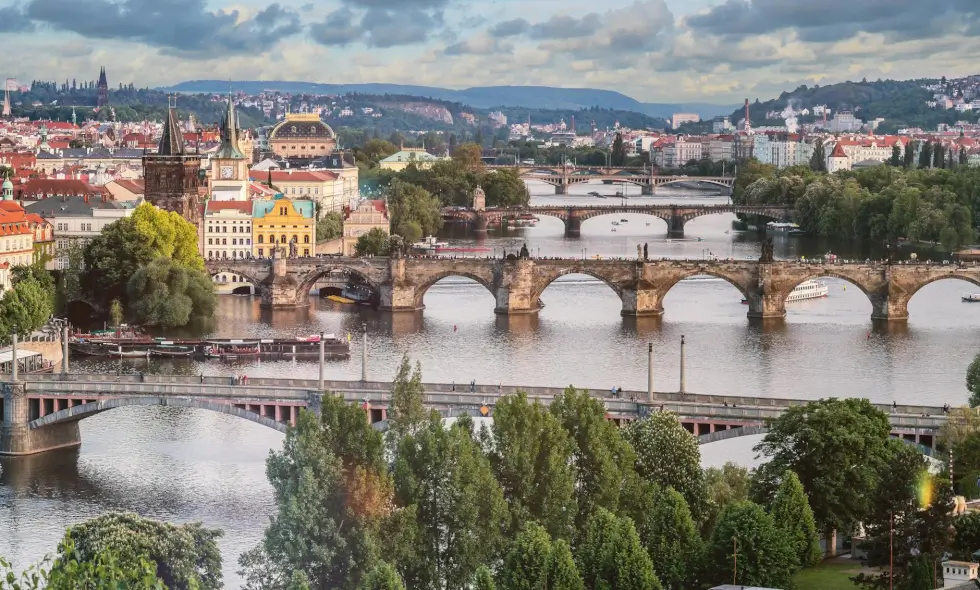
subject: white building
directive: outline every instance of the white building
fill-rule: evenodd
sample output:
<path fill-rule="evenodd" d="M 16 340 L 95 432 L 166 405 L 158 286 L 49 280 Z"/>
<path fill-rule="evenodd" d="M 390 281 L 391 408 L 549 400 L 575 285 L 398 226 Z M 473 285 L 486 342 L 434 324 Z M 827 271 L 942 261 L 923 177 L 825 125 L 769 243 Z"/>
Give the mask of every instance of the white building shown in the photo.
<path fill-rule="evenodd" d="M 204 217 L 204 235 L 202 247 L 202 255 L 206 260 L 225 259 L 242 259 L 251 257 L 252 243 L 252 215 L 253 203 L 249 201 L 209 201 L 206 206 Z"/>
<path fill-rule="evenodd" d="M 78 196 L 55 196 L 28 203 L 25 208 L 27 212 L 37 214 L 51 223 L 54 228 L 54 236 L 56 244 L 55 257 L 55 268 L 61 270 L 69 268 L 69 260 L 68 253 L 72 246 L 82 246 L 90 240 L 99 235 L 106 226 L 131 214 L 138 203 L 134 201 L 123 202 Z"/>
<path fill-rule="evenodd" d="M 813 145 L 802 141 L 797 134 L 755 134 L 753 138 L 753 156 L 762 163 L 774 165 L 778 168 L 809 164 L 813 153 Z"/>
<path fill-rule="evenodd" d="M 671 144 L 664 146 L 663 151 L 663 166 L 669 168 L 675 168 L 683 166 L 692 160 L 698 160 L 702 159 L 703 147 L 700 139 L 679 137 Z"/>
<path fill-rule="evenodd" d="M 834 116 L 832 120 L 828 122 L 828 130 L 834 133 L 845 133 L 860 130 L 863 124 L 861 120 L 855 118 L 852 112 L 837 112 Z"/>

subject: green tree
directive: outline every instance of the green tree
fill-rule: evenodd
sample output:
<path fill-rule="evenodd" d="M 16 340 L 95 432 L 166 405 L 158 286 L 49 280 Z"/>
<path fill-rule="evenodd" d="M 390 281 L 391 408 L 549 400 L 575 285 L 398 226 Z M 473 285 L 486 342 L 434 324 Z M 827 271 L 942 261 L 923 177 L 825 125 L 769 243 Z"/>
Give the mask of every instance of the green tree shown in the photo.
<path fill-rule="evenodd" d="M 942 427 L 939 438 L 939 446 L 946 460 L 953 468 L 955 493 L 972 498 L 980 496 L 980 490 L 977 486 L 977 481 L 980 477 L 980 417 L 974 408 L 951 408 L 947 422 Z"/>
<path fill-rule="evenodd" d="M 966 384 L 967 388 L 970 393 L 969 403 L 970 407 L 976 407 L 980 406 L 980 352 L 974 358 L 967 370 L 966 379 Z"/>
<path fill-rule="evenodd" d="M 464 415 L 449 427 L 445 427 L 441 419 L 435 418 L 415 434 L 404 437 L 399 444 L 394 470 L 396 497 L 401 506 L 412 507 L 417 516 L 418 538 L 416 542 L 418 557 L 399 567 L 409 588 L 459 588 L 473 580 L 478 566 L 500 559 L 504 542 L 503 534 L 509 522 L 506 503 L 499 485 L 494 478 L 489 462 L 473 436 L 471 419 Z"/>
<path fill-rule="evenodd" d="M 834 548 L 835 530 L 852 525 L 866 513 L 871 492 L 878 486 L 879 467 L 885 459 L 890 430 L 889 418 L 866 399 L 840 399 L 832 398 L 790 408 L 775 420 L 769 421 L 769 431 L 755 451 L 773 458 L 758 469 L 759 492 L 755 495 L 768 504 L 786 470 L 795 471 L 805 489 L 817 523 L 825 533 L 829 548 Z M 839 465 L 848 465 L 849 469 L 840 469 Z"/>
<path fill-rule="evenodd" d="M 601 401 L 589 395 L 588 391 L 568 387 L 552 401 L 549 410 L 567 432 L 572 443 L 571 463 L 576 476 L 575 487 L 575 497 L 578 514 L 576 523 L 579 527 L 597 507 L 618 511 L 621 493 L 632 484 L 635 477 L 635 457 L 632 447 L 624 440 L 618 427 L 605 417 L 605 407 Z"/>
<path fill-rule="evenodd" d="M 626 148 L 622 136 L 622 134 L 617 132 L 615 138 L 611 147 L 610 162 L 612 166 L 623 166 L 627 156 Z"/>
<path fill-rule="evenodd" d="M 380 562 L 366 575 L 358 590 L 405 590 L 405 587 L 399 575 L 393 566 L 385 562 Z"/>
<path fill-rule="evenodd" d="M 802 485 L 795 472 L 785 471 L 781 484 L 774 497 L 770 512 L 777 527 L 783 531 L 801 567 L 809 567 L 818 563 L 822 556 L 815 520 Z"/>
<path fill-rule="evenodd" d="M 710 539 L 705 564 L 711 580 L 733 580 L 734 584 L 767 587 L 790 587 L 792 576 L 795 570 L 795 556 L 785 537 L 762 507 L 750 501 L 730 503 L 723 511 Z"/>
<path fill-rule="evenodd" d="M 413 372 L 409 358 L 405 355 L 402 360 L 391 386 L 391 394 L 388 410 L 388 431 L 396 443 L 409 434 L 413 434 L 428 424 L 431 414 L 424 406 L 424 390 L 421 373 L 421 365 L 417 362 Z"/>
<path fill-rule="evenodd" d="M 118 556 L 112 549 L 103 549 L 88 558 L 83 558 L 77 551 L 70 540 L 65 539 L 59 546 L 59 556 L 51 564 L 50 569 L 46 569 L 47 559 L 38 566 L 33 566 L 18 576 L 13 570 L 10 563 L 0 557 L 0 590 L 101 590 L 111 588 L 123 588 L 127 590 L 166 590 L 164 583 L 156 574 L 157 565 L 145 555 L 141 555 L 133 565 L 122 565 Z"/>
<path fill-rule="evenodd" d="M 358 237 L 355 247 L 355 252 L 357 256 L 387 256 L 389 252 L 389 236 L 382 228 L 373 228 L 366 233 Z"/>
<path fill-rule="evenodd" d="M 4 293 L 3 297 L 0 301 L 0 332 L 5 338 L 14 331 L 14 326 L 19 335 L 26 335 L 44 326 L 51 316 L 53 310 L 51 293 L 45 291 L 41 283 L 32 277 L 20 281 Z"/>
<path fill-rule="evenodd" d="M 169 258 L 158 258 L 135 272 L 128 284 L 128 300 L 132 302 L 130 308 L 133 316 L 139 324 L 166 327 L 180 327 L 196 321 L 204 321 L 212 317 L 217 303 L 213 282 L 204 271 L 181 265 Z"/>
<path fill-rule="evenodd" d="M 971 511 L 954 519 L 954 525 L 956 532 L 951 550 L 954 559 L 966 561 L 971 561 L 975 559 L 973 555 L 975 552 L 980 551 L 980 512 L 975 511 Z"/>
<path fill-rule="evenodd" d="M 921 168 L 931 168 L 933 163 L 933 146 L 930 140 L 922 143 L 920 149 L 918 167 Z"/>
<path fill-rule="evenodd" d="M 380 552 L 380 532 L 384 523 L 395 514 L 392 504 L 393 489 L 384 455 L 383 435 L 368 424 L 361 408 L 334 395 L 324 395 L 321 401 L 319 418 L 312 412 L 301 411 L 295 427 L 288 429 L 281 451 L 272 451 L 266 463 L 268 480 L 272 486 L 276 510 L 259 546 L 241 556 L 239 563 L 248 590 L 271 589 L 294 590 L 305 584 L 315 590 L 358 587 L 364 576 L 376 566 Z"/>
<path fill-rule="evenodd" d="M 399 148 L 390 142 L 379 139 L 372 139 L 363 144 L 360 148 L 354 148 L 354 157 L 358 165 L 370 168 L 377 167 L 381 160 L 396 153 Z"/>
<path fill-rule="evenodd" d="M 123 322 L 124 318 L 124 314 L 122 306 L 118 299 L 113 299 L 110 305 L 109 312 L 110 321 L 112 326 L 120 326 Z"/>
<path fill-rule="evenodd" d="M 700 534 L 686 502 L 681 494 L 672 488 L 663 488 L 651 484 L 646 494 L 648 498 L 640 510 L 633 516 L 641 543 L 646 548 L 658 577 L 667 590 L 676 590 L 698 587 L 699 572 L 704 550 Z"/>
<path fill-rule="evenodd" d="M 485 566 L 480 566 L 476 571 L 473 587 L 474 590 L 496 590 L 491 571 Z"/>
<path fill-rule="evenodd" d="M 441 228 L 443 223 L 440 201 L 422 187 L 396 179 L 391 182 L 388 188 L 388 207 L 393 234 L 401 235 L 407 243 L 413 243 L 419 241 L 424 235 L 434 235 Z"/>
<path fill-rule="evenodd" d="M 118 559 L 120 567 L 130 571 L 140 569 L 144 557 L 156 562 L 156 574 L 168 588 L 180 590 L 213 590 L 222 587 L 221 554 L 216 541 L 223 535 L 220 530 L 206 528 L 200 522 L 177 525 L 143 518 L 132 513 L 110 513 L 71 527 L 67 531 L 65 540 L 59 548 L 59 558 L 65 563 L 73 559 L 82 562 L 95 561 L 103 551 L 111 551 Z"/>
<path fill-rule="evenodd" d="M 907 170 L 912 169 L 915 162 L 914 159 L 918 143 L 910 139 L 903 149 L 903 167 Z"/>
<path fill-rule="evenodd" d="M 492 436 L 484 437 L 484 445 L 496 478 L 510 507 L 511 523 L 510 530 L 517 532 L 525 522 L 534 521 L 541 523 L 552 537 L 570 539 L 573 532 L 577 512 L 574 487 L 576 478 L 572 462 L 572 442 L 556 416 L 538 402 L 530 403 L 525 392 L 499 399 L 495 406 Z"/>
<path fill-rule="evenodd" d="M 713 467 L 705 469 L 704 474 L 707 493 L 707 517 L 704 529 L 710 533 L 713 528 L 718 516 L 728 503 L 747 500 L 749 496 L 750 481 L 749 470 L 732 462 L 726 462 L 721 468 Z"/>
<path fill-rule="evenodd" d="M 35 281 L 40 289 L 51 297 L 52 307 L 55 301 L 56 288 L 54 276 L 44 267 L 50 258 L 46 256 L 46 259 L 37 261 L 30 265 L 26 265 L 15 266 L 11 268 L 11 282 L 14 286 L 23 281 L 30 280 Z"/>
<path fill-rule="evenodd" d="M 706 488 L 702 469 L 699 443 L 681 424 L 675 414 L 668 412 L 655 412 L 648 417 L 632 422 L 624 431 L 624 437 L 631 445 L 636 455 L 636 472 L 644 479 L 661 487 L 672 487 L 683 495 L 691 512 L 699 522 L 704 518 L 706 505 Z"/>
<path fill-rule="evenodd" d="M 826 163 L 827 161 L 825 147 L 823 141 L 818 139 L 814 143 L 814 148 L 809 165 L 811 170 L 820 173 L 827 173 L 827 168 Z"/>
<path fill-rule="evenodd" d="M 500 575 L 501 585 L 501 590 L 539 590 L 547 587 L 547 582 L 549 560 L 552 549 L 551 539 L 546 530 L 538 524 L 531 522 L 518 534 L 505 558 Z"/>
<path fill-rule="evenodd" d="M 527 206 L 530 200 L 530 193 L 524 180 L 520 178 L 516 169 L 490 170 L 483 176 L 481 185 L 486 195 L 486 207 L 522 207 Z"/>
<path fill-rule="evenodd" d="M 343 217 L 338 213 L 334 212 L 330 212 L 323 215 L 317 223 L 316 230 L 316 238 L 318 242 L 331 240 L 341 237 L 343 230 Z"/>
<path fill-rule="evenodd" d="M 586 589 L 591 590 L 619 589 L 626 590 L 662 590 L 661 585 L 654 572 L 653 564 L 641 544 L 632 520 L 626 517 L 618 518 L 606 509 L 599 508 L 588 521 L 581 540 L 577 547 L 577 564 Z"/>
<path fill-rule="evenodd" d="M 478 140 L 472 143 L 464 143 L 457 146 L 451 155 L 452 159 L 463 167 L 463 169 L 472 172 L 482 172 L 485 167 L 482 161 L 482 152 L 481 141 Z"/>
<path fill-rule="evenodd" d="M 569 543 L 562 538 L 554 542 L 549 556 L 547 577 L 545 588 L 549 590 L 584 590 L 584 583 L 578 572 Z"/>
<path fill-rule="evenodd" d="M 896 167 L 902 166 L 903 162 L 901 148 L 897 142 L 893 146 L 889 164 Z"/>

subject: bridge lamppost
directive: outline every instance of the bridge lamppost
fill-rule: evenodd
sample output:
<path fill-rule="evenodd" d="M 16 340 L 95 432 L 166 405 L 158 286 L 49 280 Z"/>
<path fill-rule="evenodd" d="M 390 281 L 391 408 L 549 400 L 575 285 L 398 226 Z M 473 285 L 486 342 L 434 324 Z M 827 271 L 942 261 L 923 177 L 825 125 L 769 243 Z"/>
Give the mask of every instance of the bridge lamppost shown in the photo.
<path fill-rule="evenodd" d="M 362 322 L 362 363 L 361 382 L 367 382 L 367 327 L 366 322 Z"/>
<path fill-rule="evenodd" d="M 325 351 L 324 334 L 321 330 L 319 340 L 319 382 L 318 380 L 319 391 L 322 393 L 324 389 L 325 355 Z"/>
<path fill-rule="evenodd" d="M 18 380 L 18 351 L 17 347 L 18 343 L 18 332 L 19 328 L 17 324 L 13 324 L 11 328 L 12 332 L 12 350 L 11 348 L 12 355 L 11 382 L 14 383 Z"/>

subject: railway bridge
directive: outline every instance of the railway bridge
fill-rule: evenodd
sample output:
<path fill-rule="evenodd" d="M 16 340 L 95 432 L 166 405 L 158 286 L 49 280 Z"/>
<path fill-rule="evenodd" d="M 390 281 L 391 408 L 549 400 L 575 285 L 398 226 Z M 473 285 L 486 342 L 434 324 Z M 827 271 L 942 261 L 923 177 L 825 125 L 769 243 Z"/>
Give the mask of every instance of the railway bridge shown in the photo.
<path fill-rule="evenodd" d="M 309 306 L 309 290 L 320 277 L 340 271 L 368 285 L 378 296 L 379 308 L 394 313 L 424 310 L 424 294 L 437 282 L 452 275 L 472 279 L 487 289 L 494 296 L 496 313 L 507 315 L 536 313 L 540 310 L 539 299 L 546 288 L 559 277 L 582 273 L 604 282 L 621 298 L 623 316 L 656 316 L 664 314 L 663 299 L 672 287 L 683 279 L 695 276 L 710 276 L 722 279 L 734 286 L 748 302 L 748 318 L 773 319 L 785 317 L 788 293 L 806 280 L 827 277 L 843 279 L 859 288 L 870 300 L 873 320 L 904 321 L 908 319 L 908 301 L 919 289 L 937 280 L 958 279 L 980 286 L 980 266 L 939 264 L 835 263 L 760 260 L 535 259 L 512 256 L 506 259 L 457 258 L 343 257 L 294 258 L 205 261 L 208 273 L 236 273 L 255 285 L 264 305 L 271 308 Z"/>
<path fill-rule="evenodd" d="M 556 194 L 567 194 L 569 186 L 596 180 L 634 184 L 641 187 L 641 194 L 648 195 L 654 194 L 656 187 L 679 183 L 707 183 L 718 187 L 730 193 L 734 185 L 734 177 L 722 176 L 718 177 L 671 175 L 660 174 L 657 168 L 600 166 L 577 166 L 569 164 L 551 166 L 547 165 L 488 165 L 487 170 L 502 169 L 516 170 L 520 178 L 537 180 L 554 186 Z"/>
<path fill-rule="evenodd" d="M 465 221 L 471 224 L 475 231 L 486 232 L 488 225 L 501 223 L 504 219 L 517 217 L 523 214 L 555 217 L 564 221 L 566 237 L 576 237 L 580 235 L 582 223 L 586 220 L 605 215 L 635 213 L 650 215 L 663 220 L 667 223 L 669 238 L 683 238 L 686 223 L 698 217 L 722 213 L 754 215 L 779 221 L 790 221 L 793 211 L 792 207 L 773 205 L 735 205 L 729 204 L 707 205 L 608 205 L 586 206 L 532 206 L 521 208 L 505 208 L 480 210 L 456 208 L 443 209 L 443 218 Z"/>
<path fill-rule="evenodd" d="M 137 406 L 166 406 L 200 408 L 234 416 L 283 432 L 295 422 L 301 410 L 319 411 L 322 393 L 330 391 L 364 407 L 366 419 L 381 426 L 387 418 L 391 383 L 366 381 L 340 381 L 262 378 L 249 379 L 247 385 L 236 384 L 232 378 L 167 375 L 119 375 L 62 373 L 58 374 L 26 375 L 0 383 L 4 403 L 0 407 L 0 455 L 25 455 L 81 445 L 79 422 L 88 417 L 119 408 Z M 807 400 L 740 397 L 651 391 L 646 392 L 623 392 L 619 397 L 604 399 L 608 419 L 623 424 L 658 411 L 672 411 L 693 435 L 700 436 L 703 443 L 722 438 L 760 433 L 767 419 L 774 418 L 790 407 L 805 404 Z M 525 390 L 531 399 L 547 405 L 564 390 L 559 388 L 476 385 L 472 391 L 458 392 L 452 384 L 425 384 L 425 404 L 448 417 L 465 414 L 492 417 L 495 404 L 501 397 Z M 921 406 L 880 406 L 890 417 L 894 435 L 930 448 L 946 419 L 941 408 Z"/>

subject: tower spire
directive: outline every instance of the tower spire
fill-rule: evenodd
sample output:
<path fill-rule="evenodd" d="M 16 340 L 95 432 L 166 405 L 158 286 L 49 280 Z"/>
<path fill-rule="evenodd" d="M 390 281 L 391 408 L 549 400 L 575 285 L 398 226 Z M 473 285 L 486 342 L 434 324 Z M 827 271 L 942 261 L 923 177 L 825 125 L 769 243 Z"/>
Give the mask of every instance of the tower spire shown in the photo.
<path fill-rule="evenodd" d="M 183 138 L 179 125 L 178 117 L 175 105 L 171 101 L 171 96 L 168 95 L 168 111 L 167 118 L 164 123 L 163 130 L 158 150 L 158 155 L 177 156 L 185 154 Z"/>
<path fill-rule="evenodd" d="M 229 94 L 227 108 L 221 122 L 221 144 L 214 157 L 220 159 L 245 159 L 239 148 L 238 133 L 233 98 Z"/>

